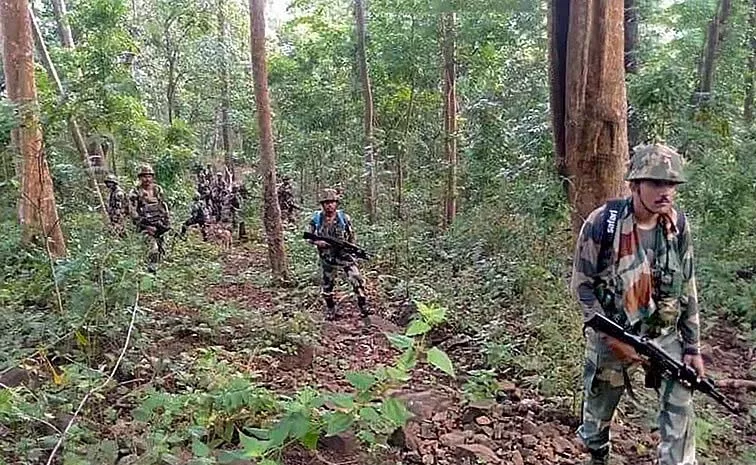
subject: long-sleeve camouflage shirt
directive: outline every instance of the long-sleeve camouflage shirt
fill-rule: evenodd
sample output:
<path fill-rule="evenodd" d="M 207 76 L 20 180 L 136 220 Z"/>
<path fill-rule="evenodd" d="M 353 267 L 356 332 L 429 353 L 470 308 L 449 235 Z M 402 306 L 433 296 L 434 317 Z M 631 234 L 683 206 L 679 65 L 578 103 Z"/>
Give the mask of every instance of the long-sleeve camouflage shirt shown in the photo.
<path fill-rule="evenodd" d="M 596 313 L 605 314 L 595 294 L 597 283 L 604 283 L 615 295 L 614 303 L 616 308 L 624 313 L 630 324 L 640 323 L 641 331 L 652 333 L 657 329 L 676 325 L 683 342 L 685 353 L 694 354 L 699 353 L 700 335 L 699 311 L 694 271 L 692 238 L 689 226 L 674 209 L 669 216 L 660 217 L 657 227 L 658 240 L 653 254 L 655 259 L 650 259 L 641 244 L 632 209 L 632 202 L 628 201 L 618 210 L 615 226 L 616 230 L 607 268 L 600 270 L 598 261 L 605 227 L 605 205 L 593 211 L 583 225 L 576 246 L 571 288 L 576 295 L 586 320 Z M 654 265 L 658 269 L 665 269 L 668 278 L 661 294 L 659 284 L 654 281 Z"/>

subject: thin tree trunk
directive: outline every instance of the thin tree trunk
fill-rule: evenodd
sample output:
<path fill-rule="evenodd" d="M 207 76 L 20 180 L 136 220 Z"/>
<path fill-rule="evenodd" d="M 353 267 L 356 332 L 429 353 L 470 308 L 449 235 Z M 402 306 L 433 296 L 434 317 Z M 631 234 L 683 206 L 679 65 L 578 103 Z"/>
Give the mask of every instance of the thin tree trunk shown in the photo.
<path fill-rule="evenodd" d="M 756 73 L 756 0 L 753 0 L 749 18 L 749 40 L 751 51 L 749 58 L 746 72 L 745 87 L 744 112 L 744 120 L 749 126 L 753 120 L 753 114 Z"/>
<path fill-rule="evenodd" d="M 456 84 L 456 46 L 455 42 L 456 16 L 454 12 L 443 13 L 442 20 L 442 50 L 444 65 L 444 80 L 443 84 L 444 102 L 443 118 L 444 122 L 444 147 L 447 169 L 446 184 L 444 194 L 444 226 L 447 227 L 453 223 L 457 212 L 457 173 L 458 165 L 457 142 L 457 107 Z"/>
<path fill-rule="evenodd" d="M 86 142 L 82 134 L 75 116 L 70 116 L 68 120 L 68 125 L 74 142 L 78 150 L 87 174 L 90 183 L 90 187 L 95 194 L 103 218 L 107 223 L 108 219 L 107 212 L 102 194 L 89 159 Z M 58 74 L 49 54 L 34 14 L 32 10 L 29 11 L 36 48 L 44 66 L 60 97 L 61 101 L 67 101 L 67 94 L 62 84 Z"/>
<path fill-rule="evenodd" d="M 220 104 L 221 120 L 221 134 L 224 156 L 226 165 L 233 179 L 235 175 L 229 132 L 229 107 L 230 107 L 228 90 L 229 82 L 227 47 L 228 38 L 227 27 L 225 16 L 225 0 L 218 0 L 218 17 L 219 41 L 221 48 L 220 70 L 221 90 L 221 100 Z"/>
<path fill-rule="evenodd" d="M 638 61 L 638 28 L 639 24 L 638 0 L 624 0 L 624 64 L 626 73 L 637 73 L 639 64 Z"/>
<path fill-rule="evenodd" d="M 64 0 L 51 0 L 53 11 L 56 21 L 59 37 L 64 48 L 68 49 L 72 49 L 75 47 L 73 37 L 68 19 L 68 15 L 66 5 Z"/>
<path fill-rule="evenodd" d="M 37 110 L 37 101 L 33 55 L 33 37 L 28 0 L 0 0 L 0 20 L 3 24 L 3 59 L 8 98 L 17 108 L 19 125 L 11 131 L 12 148 L 22 157 L 21 195 L 18 208 L 19 221 L 22 227 L 22 241 L 28 244 L 38 239 L 52 255 L 60 257 L 66 255 L 66 246 L 57 211 L 52 181 L 47 163 L 42 148 L 42 137 Z"/>
<path fill-rule="evenodd" d="M 568 177 L 567 189 L 573 210 L 572 215 L 573 230 L 577 233 L 590 212 L 610 198 L 626 194 L 626 188 L 623 178 L 627 159 L 626 102 L 624 63 L 623 3 L 601 0 L 572 0 L 569 7 L 559 0 L 552 0 L 550 24 L 553 118 L 557 165 Z"/>
<path fill-rule="evenodd" d="M 376 197 L 377 193 L 375 169 L 376 169 L 374 133 L 373 123 L 374 117 L 374 110 L 372 90 L 366 57 L 366 28 L 364 0 L 355 0 L 354 10 L 356 26 L 357 44 L 357 57 L 360 79 L 362 87 L 364 114 L 364 157 L 366 174 L 365 179 L 365 206 L 370 222 L 375 222 L 377 217 Z"/>
<path fill-rule="evenodd" d="M 263 183 L 264 203 L 263 210 L 263 223 L 265 228 L 270 266 L 274 277 L 282 281 L 288 279 L 288 265 L 284 245 L 283 229 L 277 191 L 276 170 L 276 159 L 273 141 L 272 121 L 268 85 L 265 45 L 265 19 L 264 14 L 265 0 L 250 0 L 251 59 L 252 57 L 255 95 L 260 142 L 260 159 L 259 168 Z"/>
<path fill-rule="evenodd" d="M 708 27 L 707 35 L 700 70 L 699 82 L 693 99 L 696 106 L 705 106 L 711 99 L 711 95 L 714 83 L 716 67 L 716 62 L 721 52 L 722 43 L 725 35 L 727 25 L 732 9 L 732 0 L 720 0 L 718 4 L 716 15 L 711 21 Z"/>

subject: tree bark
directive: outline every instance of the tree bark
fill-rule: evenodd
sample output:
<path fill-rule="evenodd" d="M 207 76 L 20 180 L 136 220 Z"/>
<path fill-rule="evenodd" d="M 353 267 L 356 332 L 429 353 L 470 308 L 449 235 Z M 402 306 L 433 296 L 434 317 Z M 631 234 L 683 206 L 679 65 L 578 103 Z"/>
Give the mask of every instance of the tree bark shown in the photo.
<path fill-rule="evenodd" d="M 66 246 L 57 211 L 52 181 L 47 163 L 42 148 L 42 136 L 39 122 L 33 56 L 33 38 L 28 0 L 0 0 L 0 18 L 3 34 L 3 59 L 8 98 L 17 108 L 19 121 L 19 125 L 12 130 L 11 137 L 13 148 L 22 157 L 21 196 L 18 206 L 18 215 L 22 230 L 22 240 L 26 245 L 38 239 L 53 256 L 60 257 L 66 255 Z"/>
<path fill-rule="evenodd" d="M 637 55 L 639 16 L 638 7 L 638 0 L 624 0 L 624 64 L 626 73 L 637 73 L 639 64 Z"/>
<path fill-rule="evenodd" d="M 229 109 L 230 105 L 229 96 L 229 81 L 227 48 L 228 40 L 227 26 L 225 16 L 225 0 L 218 0 L 218 13 L 219 43 L 221 47 L 220 71 L 221 91 L 220 114 L 221 112 L 221 136 L 226 167 L 229 171 L 233 180 L 235 177 L 235 172 L 231 148 L 229 130 L 230 126 L 229 119 Z"/>
<path fill-rule="evenodd" d="M 444 104 L 443 114 L 444 124 L 444 150 L 447 166 L 446 183 L 444 193 L 444 226 L 448 227 L 453 223 L 457 212 L 457 171 L 458 167 L 457 136 L 458 129 L 457 124 L 456 65 L 456 12 L 447 12 L 442 15 L 442 47 L 444 78 L 443 82 Z"/>
<path fill-rule="evenodd" d="M 68 125 L 74 142 L 78 151 L 89 180 L 90 187 L 95 194 L 101 214 L 106 223 L 109 221 L 104 200 L 92 167 L 90 161 L 86 142 L 82 134 L 75 116 L 70 116 L 68 120 Z M 31 8 L 29 12 L 36 47 L 43 64 L 60 97 L 61 101 L 67 101 L 67 94 L 62 84 L 56 69 L 49 54 L 34 14 Z"/>
<path fill-rule="evenodd" d="M 364 113 L 363 117 L 364 133 L 364 158 L 366 174 L 365 179 L 365 207 L 370 222 L 375 222 L 377 217 L 376 197 L 377 193 L 375 167 L 376 169 L 374 131 L 373 123 L 374 119 L 374 108 L 372 90 L 366 56 L 366 28 L 364 0 L 355 0 L 354 10 L 356 26 L 357 44 L 357 59 L 362 89 Z"/>
<path fill-rule="evenodd" d="M 265 0 L 250 0 L 250 14 L 251 56 L 253 67 L 254 86 L 260 142 L 260 159 L 259 168 L 263 183 L 264 202 L 263 211 L 263 222 L 266 234 L 269 261 L 274 278 L 282 281 L 288 279 L 288 265 L 284 245 L 283 229 L 277 191 L 276 170 L 276 158 L 273 141 L 272 121 L 268 85 L 265 45 L 265 19 L 264 14 Z"/>
<path fill-rule="evenodd" d="M 716 67 L 716 62 L 721 52 L 721 47 L 725 34 L 727 25 L 732 9 L 732 0 L 720 0 L 718 4 L 716 16 L 709 23 L 700 69 L 699 82 L 693 99 L 695 105 L 699 107 L 707 104 L 711 99 L 711 95 L 714 83 Z"/>
<path fill-rule="evenodd" d="M 572 228 L 577 233 L 590 212 L 610 198 L 625 194 L 627 190 L 623 179 L 627 160 L 626 98 L 624 64 L 623 3 L 609 0 L 571 0 L 569 7 L 559 0 L 552 0 L 550 24 L 553 119 L 557 166 L 567 177 L 567 190 L 572 207 Z"/>
<path fill-rule="evenodd" d="M 68 19 L 68 15 L 65 0 L 51 0 L 53 11 L 56 21 L 59 37 L 64 48 L 71 49 L 75 47 L 72 33 Z"/>
<path fill-rule="evenodd" d="M 748 126 L 753 122 L 753 114 L 756 73 L 756 0 L 753 0 L 749 18 L 749 41 L 751 52 L 749 58 L 746 72 L 745 85 L 744 114 L 744 120 Z"/>

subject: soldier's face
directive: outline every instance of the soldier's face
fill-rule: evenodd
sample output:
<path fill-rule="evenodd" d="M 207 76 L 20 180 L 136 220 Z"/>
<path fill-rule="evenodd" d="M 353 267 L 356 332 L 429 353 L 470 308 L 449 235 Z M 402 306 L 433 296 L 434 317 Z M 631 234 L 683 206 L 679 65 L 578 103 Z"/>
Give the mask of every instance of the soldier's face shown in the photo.
<path fill-rule="evenodd" d="M 336 212 L 337 205 L 337 201 L 327 201 L 321 203 L 324 212 L 327 214 L 332 214 Z"/>
<path fill-rule="evenodd" d="M 660 214 L 666 214 L 671 211 L 677 192 L 677 184 L 672 182 L 655 180 L 643 180 L 636 184 L 634 191 L 634 195 L 639 196 L 642 203 L 651 213 Z"/>
<path fill-rule="evenodd" d="M 139 176 L 141 184 L 146 187 L 150 186 L 153 182 L 153 176 L 151 175 L 143 175 Z"/>

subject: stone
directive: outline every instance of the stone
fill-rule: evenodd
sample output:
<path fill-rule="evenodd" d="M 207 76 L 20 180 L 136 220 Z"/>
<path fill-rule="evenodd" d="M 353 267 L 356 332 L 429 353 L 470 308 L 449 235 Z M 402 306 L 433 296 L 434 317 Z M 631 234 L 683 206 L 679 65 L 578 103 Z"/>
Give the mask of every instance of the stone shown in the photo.
<path fill-rule="evenodd" d="M 480 416 L 475 419 L 475 421 L 478 425 L 485 426 L 489 425 L 493 422 L 492 421 L 489 417 L 485 416 Z"/>
<path fill-rule="evenodd" d="M 320 446 L 323 448 L 333 452 L 339 456 L 350 456 L 358 449 L 358 442 L 356 437 L 353 433 L 347 432 L 338 434 L 332 436 L 322 437 L 319 441 Z"/>
<path fill-rule="evenodd" d="M 482 461 L 486 463 L 493 464 L 497 464 L 501 463 L 501 459 L 497 456 L 495 452 L 489 448 L 483 445 L 479 444 L 459 444 L 457 448 L 473 455 Z"/>
<path fill-rule="evenodd" d="M 0 389 L 5 388 L 14 388 L 22 385 L 29 386 L 32 380 L 30 372 L 22 368 L 14 367 L 5 372 L 0 375 Z"/>
<path fill-rule="evenodd" d="M 444 446 L 448 447 L 452 447 L 460 444 L 464 444 L 466 438 L 464 433 L 460 431 L 453 431 L 448 433 L 441 435 L 439 440 Z"/>
<path fill-rule="evenodd" d="M 534 435 L 530 434 L 524 434 L 521 439 L 523 445 L 529 448 L 533 448 L 538 442 L 537 438 Z"/>
<path fill-rule="evenodd" d="M 435 459 L 433 455 L 429 454 L 424 454 L 426 455 L 423 455 L 421 460 L 422 460 L 423 465 L 434 465 L 435 461 Z"/>
<path fill-rule="evenodd" d="M 434 390 L 428 390 L 417 392 L 400 392 L 393 394 L 396 398 L 403 401 L 407 407 L 415 416 L 415 421 L 431 420 L 437 413 L 446 411 L 452 405 L 452 400 L 444 393 Z"/>
<path fill-rule="evenodd" d="M 494 450 L 498 447 L 493 440 L 489 437 L 483 434 L 475 434 L 472 439 L 473 442 L 479 444 L 483 445 L 493 450 Z"/>
<path fill-rule="evenodd" d="M 533 435 L 537 434 L 539 431 L 539 427 L 532 421 L 527 418 L 523 420 L 522 425 L 522 430 L 524 434 L 528 434 Z"/>
<path fill-rule="evenodd" d="M 572 443 L 566 439 L 560 436 L 553 438 L 553 442 L 552 442 L 554 449 L 557 454 L 573 455 L 572 452 L 574 452 L 574 447 Z"/>
<path fill-rule="evenodd" d="M 512 453 L 511 457 L 511 461 L 512 465 L 524 465 L 524 461 L 522 456 L 520 452 L 516 450 Z"/>

